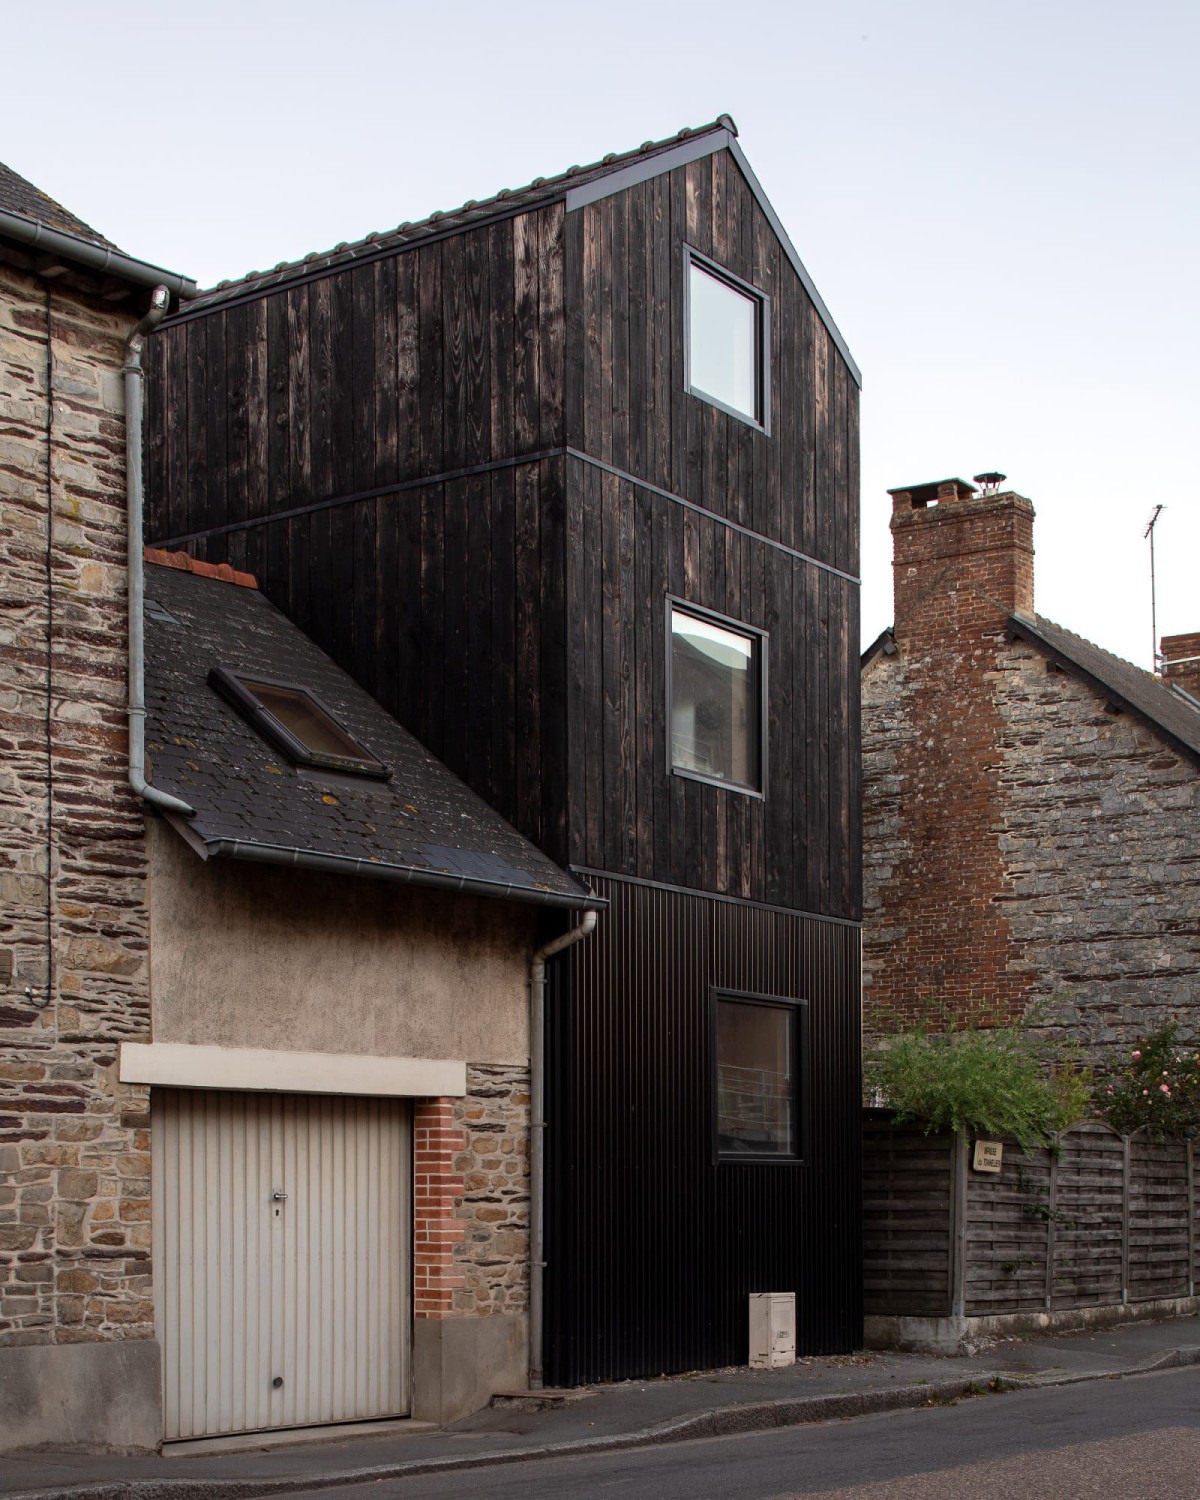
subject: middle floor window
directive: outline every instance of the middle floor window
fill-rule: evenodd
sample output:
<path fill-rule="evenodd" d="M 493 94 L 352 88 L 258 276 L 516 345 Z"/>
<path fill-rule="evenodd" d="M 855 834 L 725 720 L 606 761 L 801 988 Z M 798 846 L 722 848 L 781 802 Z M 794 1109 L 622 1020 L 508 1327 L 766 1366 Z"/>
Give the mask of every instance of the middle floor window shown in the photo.
<path fill-rule="evenodd" d="M 764 788 L 763 718 L 765 701 L 765 637 L 758 631 L 673 601 L 669 606 L 670 662 L 669 708 L 671 770 L 748 791 L 761 792 Z"/>

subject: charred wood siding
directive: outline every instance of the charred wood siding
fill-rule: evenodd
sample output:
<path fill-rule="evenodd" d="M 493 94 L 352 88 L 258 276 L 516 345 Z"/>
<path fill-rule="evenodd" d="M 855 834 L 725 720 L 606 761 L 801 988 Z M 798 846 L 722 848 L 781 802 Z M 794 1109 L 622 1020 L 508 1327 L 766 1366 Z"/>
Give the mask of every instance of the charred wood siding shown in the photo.
<path fill-rule="evenodd" d="M 149 343 L 148 536 L 160 542 L 180 537 L 195 556 L 252 570 L 267 595 L 457 774 L 557 860 L 566 862 L 566 693 L 563 412 L 563 210 L 559 204 L 225 309 L 219 306 L 168 325 Z"/>
<path fill-rule="evenodd" d="M 749 1292 L 796 1290 L 799 1353 L 839 1352 L 858 1346 L 861 1336 L 860 1102 L 858 1060 L 858 928 L 632 882 L 598 879 L 596 888 L 611 901 L 594 936 L 557 963 L 550 1002 L 548 1159 L 551 1209 L 547 1253 L 548 1382 L 569 1384 L 747 1362 Z M 805 1163 L 713 1164 L 710 1008 L 713 986 L 808 1000 L 809 1060 L 803 1095 L 809 1149 Z"/>
<path fill-rule="evenodd" d="M 566 218 L 567 330 L 566 441 L 586 454 L 851 574 L 858 567 L 858 392 L 853 377 L 731 156 L 724 150 L 571 213 Z M 684 245 L 702 252 L 770 297 L 771 418 L 769 436 L 685 390 Z"/>
<path fill-rule="evenodd" d="M 856 585 L 774 544 L 573 458 L 568 463 L 567 508 L 570 849 L 576 865 L 855 919 L 860 913 L 858 710 L 858 591 Z M 669 595 L 712 609 L 768 632 L 768 795 L 758 799 L 671 774 L 666 678 L 666 603 Z"/>

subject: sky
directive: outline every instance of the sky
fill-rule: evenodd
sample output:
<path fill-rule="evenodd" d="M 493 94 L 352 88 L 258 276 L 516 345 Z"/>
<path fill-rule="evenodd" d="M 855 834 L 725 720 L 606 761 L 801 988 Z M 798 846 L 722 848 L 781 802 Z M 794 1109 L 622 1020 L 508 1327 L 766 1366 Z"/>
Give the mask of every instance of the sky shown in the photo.
<path fill-rule="evenodd" d="M 1200 88 L 1200 5 L 1194 0 L 891 0 L 887 3 L 634 3 L 327 3 L 88 4 L 59 0 L 52 13 L 8 0 L 0 8 L 7 59 L 0 157 L 132 254 L 210 283 L 364 235 L 732 113 L 745 151 L 862 369 L 863 644 L 892 621 L 888 487 L 996 469 L 1034 503 L 1038 611 L 1146 668 L 1152 665 L 1149 550 L 1142 534 L 1157 503 L 1158 633 L 1200 630 L 1200 377 Z"/>

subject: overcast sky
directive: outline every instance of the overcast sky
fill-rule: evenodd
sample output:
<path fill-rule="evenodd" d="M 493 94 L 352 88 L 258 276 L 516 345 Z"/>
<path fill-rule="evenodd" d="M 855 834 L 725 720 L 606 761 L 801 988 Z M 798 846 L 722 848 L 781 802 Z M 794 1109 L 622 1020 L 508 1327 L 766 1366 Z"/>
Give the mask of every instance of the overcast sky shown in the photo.
<path fill-rule="evenodd" d="M 210 283 L 394 225 L 731 112 L 748 156 L 863 369 L 863 642 L 892 621 L 887 487 L 996 468 L 1035 503 L 1039 611 L 1144 666 L 1150 666 L 1149 557 L 1142 534 L 1155 503 L 1166 505 L 1158 530 L 1159 633 L 1200 630 L 1200 450 L 1197 445 L 1200 233 L 1200 4 L 1195 0 L 892 0 L 888 3 L 655 4 L 391 3 L 96 4 L 61 0 L 51 9 L 5 5 L 4 128 L 0 157 L 133 254 Z"/>

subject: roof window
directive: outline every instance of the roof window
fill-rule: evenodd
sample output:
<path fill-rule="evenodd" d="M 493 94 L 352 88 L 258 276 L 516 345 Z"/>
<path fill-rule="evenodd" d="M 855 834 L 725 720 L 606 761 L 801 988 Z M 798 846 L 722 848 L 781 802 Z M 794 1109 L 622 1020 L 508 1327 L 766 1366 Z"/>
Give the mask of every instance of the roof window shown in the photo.
<path fill-rule="evenodd" d="M 256 730 L 298 766 L 317 767 L 384 780 L 390 776 L 390 769 L 355 739 L 311 692 L 301 686 L 244 675 L 218 667 L 209 672 L 208 683 L 240 712 Z"/>

